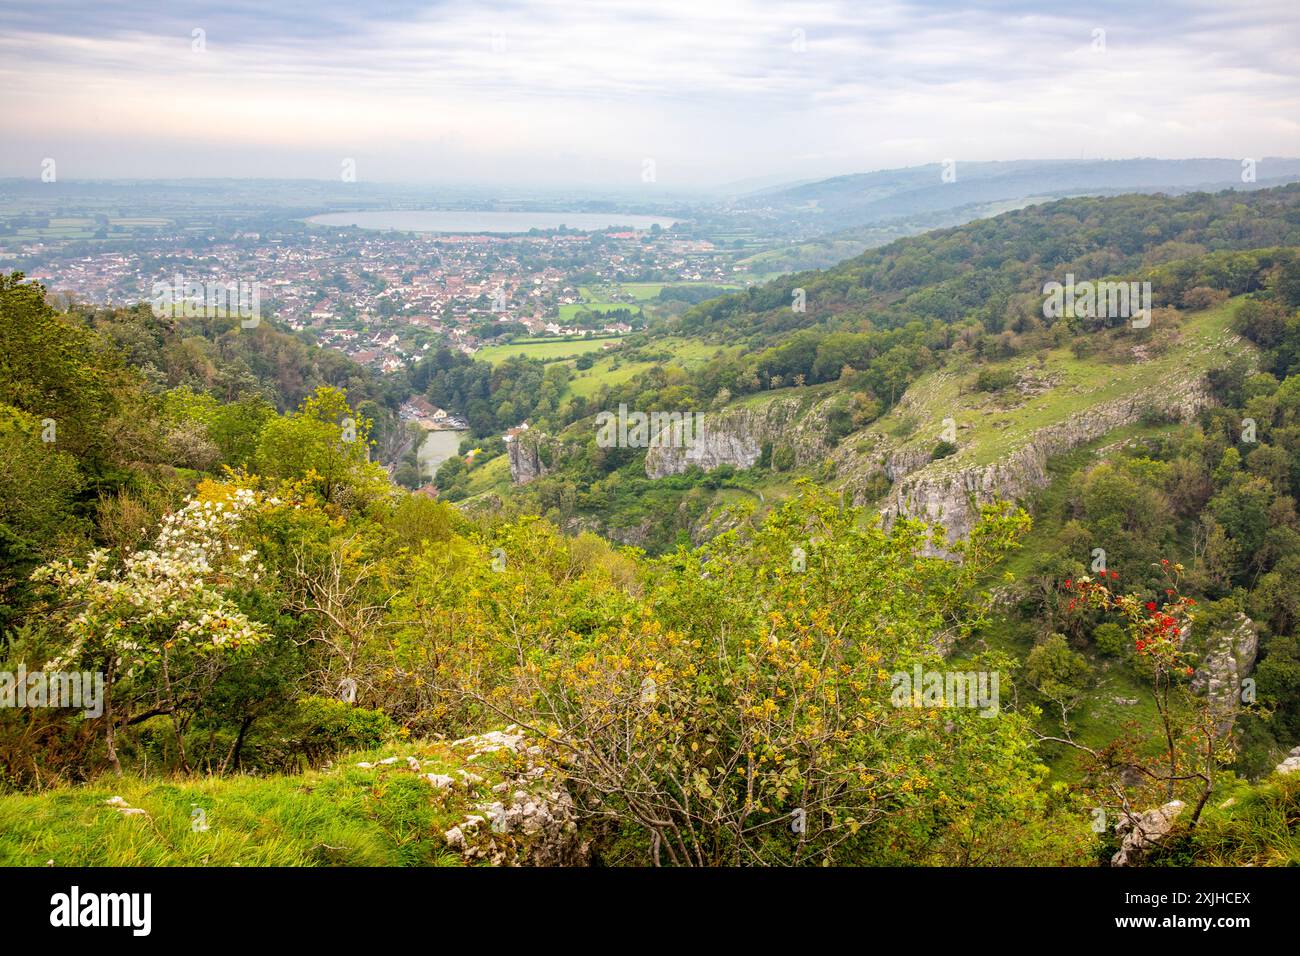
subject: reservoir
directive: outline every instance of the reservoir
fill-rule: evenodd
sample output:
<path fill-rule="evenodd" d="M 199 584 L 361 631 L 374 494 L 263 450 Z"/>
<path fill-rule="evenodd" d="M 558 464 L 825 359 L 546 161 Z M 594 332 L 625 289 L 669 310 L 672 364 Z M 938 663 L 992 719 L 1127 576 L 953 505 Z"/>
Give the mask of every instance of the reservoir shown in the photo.
<path fill-rule="evenodd" d="M 441 464 L 458 453 L 461 438 L 467 432 L 447 430 L 428 431 L 417 452 L 421 479 L 425 481 L 430 481 Z"/>
<path fill-rule="evenodd" d="M 645 230 L 656 224 L 666 229 L 677 220 L 665 217 L 616 213 L 470 211 L 427 210 L 392 210 L 388 211 L 365 211 L 325 214 L 311 217 L 306 220 L 314 224 L 332 226 L 355 226 L 366 229 L 414 232 L 474 234 L 491 233 L 510 234 L 525 233 L 532 229 L 551 230 L 562 226 L 581 231 L 597 230 L 612 227 L 622 227 Z"/>

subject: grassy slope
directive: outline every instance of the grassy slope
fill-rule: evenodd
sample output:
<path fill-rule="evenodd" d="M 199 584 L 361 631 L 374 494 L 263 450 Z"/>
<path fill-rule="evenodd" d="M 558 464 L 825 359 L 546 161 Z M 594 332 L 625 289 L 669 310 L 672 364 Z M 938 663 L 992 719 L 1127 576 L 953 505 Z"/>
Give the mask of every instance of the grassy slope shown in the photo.
<path fill-rule="evenodd" d="M 473 789 L 438 790 L 405 767 L 407 753 L 419 757 L 423 772 L 455 774 L 463 762 L 444 744 L 408 744 L 348 755 L 333 769 L 288 776 L 175 779 L 103 778 L 93 783 L 31 794 L 0 796 L 0 866 L 462 866 L 463 858 L 446 846 L 442 834 L 462 821 L 474 803 L 489 799 L 491 785 L 502 778 L 493 754 L 467 766 L 485 779 Z M 1271 777 L 1255 785 L 1227 779 L 1210 801 L 1195 834 L 1180 833 L 1149 864 L 1188 866 L 1300 866 L 1300 774 Z M 149 815 L 125 816 L 104 802 L 116 795 Z M 403 757 L 397 764 L 366 769 L 355 765 L 395 755 Z M 204 809 L 208 830 L 194 830 L 191 815 L 196 806 Z"/>
<path fill-rule="evenodd" d="M 1029 440 L 1037 429 L 1063 421 L 1098 404 L 1138 394 L 1169 383 L 1191 380 L 1249 346 L 1230 331 L 1230 320 L 1241 300 L 1233 299 L 1213 309 L 1185 314 L 1168 347 L 1146 361 L 1115 364 L 1104 357 L 1076 358 L 1067 347 L 988 365 L 993 369 L 1006 369 L 1041 380 L 1050 387 L 1017 403 L 1008 403 L 1005 396 L 974 391 L 978 368 L 952 365 L 924 376 L 909 389 L 905 400 L 867 430 L 893 444 L 909 418 L 917 424 L 915 433 L 901 444 L 931 447 L 938 442 L 945 417 L 957 420 L 959 452 L 943 460 L 943 470 L 992 463 Z"/>
<path fill-rule="evenodd" d="M 469 492 L 471 496 L 499 488 L 503 482 L 508 485 L 510 479 L 508 455 L 502 454 L 486 461 L 472 470 L 470 474 L 469 485 Z"/>
<path fill-rule="evenodd" d="M 579 290 L 581 296 L 588 301 L 602 301 L 614 295 L 627 295 L 641 303 L 656 298 L 663 288 L 687 288 L 700 285 L 737 290 L 744 288 L 742 283 L 706 281 L 702 282 L 674 281 L 672 282 L 637 282 L 611 283 L 594 287 L 582 286 Z"/>
<path fill-rule="evenodd" d="M 1173 865 L 1232 866 L 1300 866 L 1300 772 L 1287 775 L 1275 775 L 1253 786 L 1238 782 L 1224 788 L 1207 807 L 1194 835 L 1171 846 L 1166 854 L 1152 862 Z"/>
<path fill-rule="evenodd" d="M 604 385 L 613 386 L 625 382 L 659 363 L 648 361 L 629 361 L 615 353 L 600 357 L 590 370 L 576 371 L 569 387 L 570 394 L 585 397 L 593 395 Z M 694 339 L 673 337 L 653 340 L 652 347 L 654 351 L 672 353 L 668 363 L 685 368 L 705 363 L 721 350 L 718 346 Z"/>
<path fill-rule="evenodd" d="M 490 787 L 502 779 L 496 755 L 486 754 L 469 765 L 447 743 L 405 743 L 342 758 L 334 768 L 287 776 L 167 780 L 103 777 L 92 783 L 35 794 L 0 796 L 0 865 L 106 866 L 113 865 L 313 866 L 318 865 L 460 865 L 461 857 L 446 847 L 442 834 L 463 820 L 473 804 L 492 798 Z M 408 754 L 422 761 L 422 772 L 454 775 L 462 766 L 485 779 L 470 792 L 460 787 L 439 790 L 407 767 Z M 126 816 L 105 802 L 116 795 L 149 814 Z M 196 833 L 190 821 L 195 806 L 203 809 L 209 829 Z M 399 755 L 398 763 L 366 769 L 354 765 Z"/>

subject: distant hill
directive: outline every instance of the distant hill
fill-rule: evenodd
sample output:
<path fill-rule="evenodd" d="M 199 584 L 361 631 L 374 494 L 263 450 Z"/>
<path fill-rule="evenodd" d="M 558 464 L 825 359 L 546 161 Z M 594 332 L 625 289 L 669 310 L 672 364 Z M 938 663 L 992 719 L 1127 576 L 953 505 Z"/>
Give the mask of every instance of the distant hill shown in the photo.
<path fill-rule="evenodd" d="M 1263 158 L 1255 164 L 1253 182 L 1242 182 L 1242 160 L 1209 158 L 1181 160 L 1145 159 L 1101 160 L 1023 160 L 1004 162 L 956 162 L 950 169 L 950 181 L 945 181 L 943 163 L 857 174 L 757 191 L 735 200 L 734 208 L 805 226 L 809 233 L 827 234 L 893 222 L 913 217 L 935 217 L 968 206 L 974 219 L 987 204 L 1088 195 L 1110 195 L 1135 192 L 1179 193 L 1199 190 L 1250 189 L 1300 180 L 1300 158 Z"/>
<path fill-rule="evenodd" d="M 678 334 L 715 336 L 719 342 L 765 346 L 798 329 L 832 324 L 844 317 L 859 322 L 866 316 L 878 328 L 901 328 L 911 321 L 951 323 L 978 316 L 994 334 L 1014 319 L 1006 312 L 1009 296 L 1036 293 L 1045 281 L 1068 273 L 1099 278 L 1098 262 L 1106 272 L 1152 270 L 1170 261 L 1211 252 L 1300 245 L 1300 232 L 1294 222 L 1300 186 L 1290 186 L 1232 194 L 1187 193 L 1171 198 L 1149 195 L 1067 198 L 895 241 L 818 272 L 798 273 L 696 306 L 682 317 L 674 331 Z M 805 289 L 808 310 L 799 313 L 790 308 L 795 288 Z"/>

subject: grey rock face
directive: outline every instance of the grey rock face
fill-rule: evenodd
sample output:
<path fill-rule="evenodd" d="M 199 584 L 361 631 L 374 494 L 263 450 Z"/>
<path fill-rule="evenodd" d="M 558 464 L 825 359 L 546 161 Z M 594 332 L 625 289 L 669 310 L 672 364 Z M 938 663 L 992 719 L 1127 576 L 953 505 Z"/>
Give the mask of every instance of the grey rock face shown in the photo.
<path fill-rule="evenodd" d="M 1300 745 L 1290 751 L 1288 757 L 1275 767 L 1275 772 L 1279 774 L 1287 774 L 1300 772 Z"/>
<path fill-rule="evenodd" d="M 706 424 L 701 433 L 688 443 L 676 443 L 671 437 L 665 445 L 652 447 L 647 450 L 646 467 L 647 478 L 659 478 L 680 473 L 695 465 L 708 472 L 727 463 L 739 469 L 751 468 L 761 457 L 761 445 L 741 418 L 727 423 Z"/>
<path fill-rule="evenodd" d="M 1019 500 L 1049 484 L 1048 461 L 1119 428 L 1136 423 L 1153 407 L 1178 420 L 1189 420 L 1213 402 L 1203 380 L 1158 397 L 1142 394 L 1098 405 L 1067 420 L 1039 429 L 1027 443 L 999 461 L 984 465 L 961 466 L 959 459 L 926 463 L 914 452 L 910 457 L 895 453 L 885 464 L 885 472 L 896 482 L 889 502 L 883 510 L 887 522 L 904 515 L 944 526 L 948 541 L 954 542 L 967 536 L 978 519 L 980 506 L 999 499 Z"/>
<path fill-rule="evenodd" d="M 800 399 L 788 396 L 757 405 L 729 408 L 719 412 L 706 414 L 703 427 L 691 442 L 678 441 L 676 435 L 670 435 L 647 450 L 646 475 L 652 479 L 682 473 L 693 465 L 708 471 L 725 464 L 741 469 L 753 467 L 761 457 L 763 445 L 771 443 L 774 448 L 785 446 L 793 451 L 795 464 L 801 466 L 823 459 L 830 451 L 826 438 L 826 399 L 805 409 Z"/>
<path fill-rule="evenodd" d="M 469 761 L 484 754 L 507 750 L 524 758 L 514 780 L 492 791 L 501 798 L 478 803 L 466 818 L 443 834 L 446 844 L 469 861 L 499 866 L 580 866 L 588 862 L 589 848 L 578 832 L 576 807 L 562 780 L 541 762 L 540 748 L 529 744 L 518 727 L 513 726 L 456 741 L 451 746 L 469 751 Z M 482 777 L 462 772 L 467 788 L 482 782 Z"/>
<path fill-rule="evenodd" d="M 1116 825 L 1116 832 L 1122 839 L 1121 847 L 1112 857 L 1112 866 L 1127 866 L 1139 861 L 1149 850 L 1158 845 L 1168 836 L 1176 819 L 1186 805 L 1181 801 L 1176 800 L 1136 816 L 1125 816 Z"/>
<path fill-rule="evenodd" d="M 507 449 L 512 483 L 516 485 L 526 484 L 545 474 L 547 470 L 539 454 L 540 439 L 532 436 L 521 435 L 507 443 Z"/>
<path fill-rule="evenodd" d="M 1257 630 L 1252 620 L 1244 614 L 1239 613 L 1232 628 L 1212 634 L 1208 639 L 1203 658 L 1192 679 L 1192 687 L 1196 692 L 1207 695 L 1217 719 L 1217 732 L 1221 736 L 1231 728 L 1242 702 L 1242 683 L 1253 671 L 1258 652 L 1259 640 Z"/>

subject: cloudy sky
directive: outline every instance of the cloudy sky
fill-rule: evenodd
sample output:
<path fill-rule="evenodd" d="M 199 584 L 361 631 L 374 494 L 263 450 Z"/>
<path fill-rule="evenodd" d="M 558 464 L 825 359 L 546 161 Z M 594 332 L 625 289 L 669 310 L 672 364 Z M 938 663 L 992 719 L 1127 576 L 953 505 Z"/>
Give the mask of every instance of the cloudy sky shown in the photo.
<path fill-rule="evenodd" d="M 634 187 L 648 158 L 665 190 L 771 178 L 805 178 L 954 159 L 1300 156 L 1300 5 L 1293 0 L 1154 3 L 993 2 L 984 4 L 747 0 L 420 2 L 313 0 L 309 2 L 146 3 L 109 0 L 0 0 L 0 176 L 39 177 L 42 158 L 56 158 L 60 178 L 234 176 L 338 179 L 344 158 L 354 159 L 359 180 Z"/>

